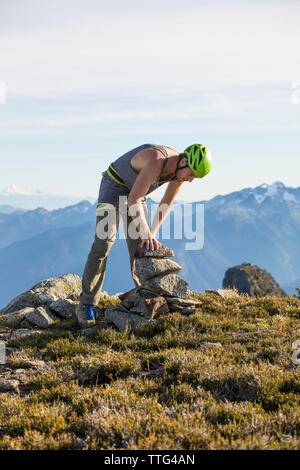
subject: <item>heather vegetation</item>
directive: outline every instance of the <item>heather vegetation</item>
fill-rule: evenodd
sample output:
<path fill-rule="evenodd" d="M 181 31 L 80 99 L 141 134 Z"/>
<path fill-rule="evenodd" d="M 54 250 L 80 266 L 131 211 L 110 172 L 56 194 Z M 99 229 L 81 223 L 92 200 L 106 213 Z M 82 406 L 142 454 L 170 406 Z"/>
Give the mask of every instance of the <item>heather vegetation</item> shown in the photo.
<path fill-rule="evenodd" d="M 299 367 L 292 362 L 292 342 L 300 338 L 300 301 L 294 297 L 277 297 L 250 298 L 246 296 L 224 299 L 214 295 L 192 294 L 203 303 L 194 315 L 184 316 L 175 312 L 137 329 L 134 333 L 121 333 L 112 328 L 105 328 L 100 317 L 99 329 L 89 336 L 84 335 L 71 317 L 51 326 L 48 330 L 40 333 L 12 338 L 8 342 L 8 364 L 0 366 L 2 377 L 20 381 L 18 390 L 0 393 L 0 449 L 300 449 L 300 382 Z M 115 305 L 117 300 L 106 300 L 102 308 Z"/>

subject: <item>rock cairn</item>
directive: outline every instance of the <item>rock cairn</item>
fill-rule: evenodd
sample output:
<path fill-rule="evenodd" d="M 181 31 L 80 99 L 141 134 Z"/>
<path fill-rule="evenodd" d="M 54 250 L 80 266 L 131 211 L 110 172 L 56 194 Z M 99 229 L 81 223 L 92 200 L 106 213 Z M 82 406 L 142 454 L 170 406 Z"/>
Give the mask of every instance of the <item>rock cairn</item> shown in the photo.
<path fill-rule="evenodd" d="M 105 314 L 105 319 L 107 323 L 111 323 L 116 326 L 119 331 L 133 330 L 139 325 L 151 322 L 155 318 L 177 311 L 184 315 L 189 315 L 196 312 L 196 308 L 200 308 L 201 302 L 188 297 L 188 282 L 181 278 L 178 274 L 182 268 L 179 264 L 169 258 L 174 257 L 174 252 L 164 245 L 161 244 L 159 250 L 150 251 L 145 248 L 138 248 L 135 253 L 135 273 L 140 282 L 140 286 L 133 289 L 123 294 L 119 295 L 120 303 L 114 308 L 106 309 Z"/>

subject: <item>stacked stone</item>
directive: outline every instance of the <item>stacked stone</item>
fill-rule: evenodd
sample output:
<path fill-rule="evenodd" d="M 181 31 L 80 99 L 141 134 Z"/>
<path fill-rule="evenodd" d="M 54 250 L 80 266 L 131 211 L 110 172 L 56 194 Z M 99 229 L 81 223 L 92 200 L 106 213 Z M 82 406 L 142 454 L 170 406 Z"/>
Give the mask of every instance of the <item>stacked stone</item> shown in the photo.
<path fill-rule="evenodd" d="M 179 264 L 167 258 L 174 257 L 174 252 L 164 245 L 161 244 L 159 250 L 152 251 L 139 247 L 135 253 L 136 262 L 135 273 L 140 282 L 140 286 L 133 289 L 119 296 L 121 303 L 114 308 L 105 310 L 105 319 L 107 323 L 112 323 L 117 327 L 119 331 L 134 330 L 138 325 L 150 322 L 156 317 L 178 311 L 185 315 L 189 315 L 195 312 L 196 308 L 200 308 L 201 302 L 188 297 L 188 283 L 178 275 L 182 268 Z"/>

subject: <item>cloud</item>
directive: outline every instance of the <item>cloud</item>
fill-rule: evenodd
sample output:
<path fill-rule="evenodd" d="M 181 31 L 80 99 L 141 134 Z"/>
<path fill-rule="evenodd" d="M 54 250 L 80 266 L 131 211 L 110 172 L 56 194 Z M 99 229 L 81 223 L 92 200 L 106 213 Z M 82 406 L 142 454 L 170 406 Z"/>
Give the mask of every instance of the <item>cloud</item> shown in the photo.
<path fill-rule="evenodd" d="M 29 0 L 24 4 L 18 3 L 17 25 L 11 19 L 11 29 L 5 28 L 1 38 L 1 79 L 6 81 L 8 94 L 57 97 L 72 93 L 112 91 L 121 95 L 126 92 L 139 93 L 172 89 L 193 90 L 213 90 L 228 86 L 251 86 L 289 82 L 298 78 L 300 74 L 297 45 L 299 41 L 298 19 L 300 12 L 300 4 L 289 1 L 283 3 L 269 2 L 197 2 L 189 0 L 185 2 L 160 2 L 160 7 L 155 9 L 157 2 L 151 3 L 151 7 L 143 2 L 99 2 L 88 0 L 84 2 L 43 2 L 45 8 L 38 7 L 39 2 Z M 13 0 L 1 6 L 9 19 L 16 6 Z"/>

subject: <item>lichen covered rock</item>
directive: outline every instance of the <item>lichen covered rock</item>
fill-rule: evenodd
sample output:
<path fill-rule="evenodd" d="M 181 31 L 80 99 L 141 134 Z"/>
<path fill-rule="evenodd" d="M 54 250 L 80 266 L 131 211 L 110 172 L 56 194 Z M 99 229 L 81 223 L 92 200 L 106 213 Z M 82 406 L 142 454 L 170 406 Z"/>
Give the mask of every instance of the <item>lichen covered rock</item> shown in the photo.
<path fill-rule="evenodd" d="M 133 255 L 137 258 L 150 257 L 155 258 L 174 257 L 174 253 L 173 250 L 162 244 L 161 243 L 158 250 L 147 250 L 146 246 L 144 244 L 143 247 L 138 246 L 138 247 Z"/>
<path fill-rule="evenodd" d="M 120 332 L 129 331 L 134 331 L 137 326 L 148 323 L 150 319 L 147 319 L 143 316 L 131 313 L 128 313 L 121 311 L 117 308 L 107 309 L 105 312 L 105 319 L 107 323 L 112 323 L 117 327 Z"/>
<path fill-rule="evenodd" d="M 179 272 L 183 268 L 179 264 L 172 260 L 146 257 L 135 260 L 136 262 L 135 266 L 136 274 L 139 279 L 142 283 L 156 276 L 171 274 L 171 273 L 175 274 Z"/>
<path fill-rule="evenodd" d="M 227 270 L 223 282 L 223 288 L 229 288 L 234 289 L 235 287 L 240 294 L 247 294 L 251 297 L 262 297 L 268 295 L 283 297 L 287 295 L 280 287 L 271 275 L 267 271 L 249 263 L 245 263 L 233 267 Z"/>
<path fill-rule="evenodd" d="M 18 311 L 26 307 L 30 307 L 35 308 L 40 306 L 47 307 L 60 298 L 74 300 L 78 300 L 82 288 L 81 281 L 81 277 L 75 274 L 66 274 L 64 275 L 47 279 L 38 283 L 29 290 L 12 299 L 9 303 L 1 312 L 2 315 Z"/>
<path fill-rule="evenodd" d="M 184 298 L 188 297 L 187 290 L 189 283 L 179 276 L 175 274 L 170 274 L 163 276 L 153 277 L 144 283 L 145 288 L 162 295 L 177 296 Z"/>

